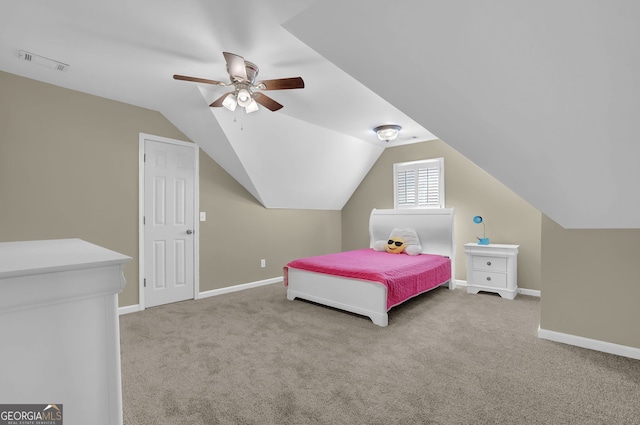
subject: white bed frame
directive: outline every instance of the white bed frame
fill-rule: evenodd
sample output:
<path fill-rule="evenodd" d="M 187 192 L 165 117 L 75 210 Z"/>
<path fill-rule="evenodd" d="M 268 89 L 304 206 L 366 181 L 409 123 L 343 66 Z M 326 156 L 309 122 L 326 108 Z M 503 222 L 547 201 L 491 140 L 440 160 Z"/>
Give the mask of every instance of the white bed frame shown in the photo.
<path fill-rule="evenodd" d="M 291 300 L 300 298 L 369 317 L 377 326 L 388 326 L 387 306 L 387 289 L 385 285 L 375 282 L 306 271 L 289 267 L 287 298 Z M 453 229 L 454 209 L 404 209 L 400 210 L 384 209 L 372 209 L 369 222 L 370 248 L 379 240 L 387 240 L 393 228 L 412 228 L 418 233 L 422 247 L 422 253 L 446 256 L 451 259 L 451 279 L 439 286 L 447 285 L 451 290 L 455 289 L 454 271 L 455 249 Z"/>

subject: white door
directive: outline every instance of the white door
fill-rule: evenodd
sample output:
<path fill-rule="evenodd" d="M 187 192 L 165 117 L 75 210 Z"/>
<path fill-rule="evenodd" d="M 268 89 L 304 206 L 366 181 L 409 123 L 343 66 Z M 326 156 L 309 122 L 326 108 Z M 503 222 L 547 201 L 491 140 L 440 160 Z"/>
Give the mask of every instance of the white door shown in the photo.
<path fill-rule="evenodd" d="M 145 139 L 144 144 L 144 285 L 145 306 L 150 307 L 194 298 L 195 288 L 195 263 L 194 259 L 195 245 L 195 151 L 194 147 Z"/>

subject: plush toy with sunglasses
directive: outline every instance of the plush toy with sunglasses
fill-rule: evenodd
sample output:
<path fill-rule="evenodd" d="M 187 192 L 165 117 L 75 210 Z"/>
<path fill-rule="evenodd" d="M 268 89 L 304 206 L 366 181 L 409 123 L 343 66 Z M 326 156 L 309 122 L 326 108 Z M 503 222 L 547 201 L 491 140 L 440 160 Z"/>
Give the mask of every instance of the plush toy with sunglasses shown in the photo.
<path fill-rule="evenodd" d="M 395 254 L 398 254 L 403 252 L 409 255 L 418 255 L 421 253 L 422 249 L 417 233 L 412 229 L 405 228 L 405 229 L 394 228 L 392 231 L 387 241 L 376 241 L 373 249 L 380 252 L 384 251 Z"/>

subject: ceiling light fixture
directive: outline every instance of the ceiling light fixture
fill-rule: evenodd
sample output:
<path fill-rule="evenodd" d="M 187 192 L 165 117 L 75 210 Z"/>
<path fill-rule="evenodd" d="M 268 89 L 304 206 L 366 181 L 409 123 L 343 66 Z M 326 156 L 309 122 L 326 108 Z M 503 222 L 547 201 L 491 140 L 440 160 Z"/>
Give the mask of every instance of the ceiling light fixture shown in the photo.
<path fill-rule="evenodd" d="M 247 107 L 250 103 L 251 99 L 252 101 L 251 95 L 247 89 L 241 89 L 238 91 L 237 98 L 238 104 L 243 107 Z"/>
<path fill-rule="evenodd" d="M 235 111 L 237 104 L 236 96 L 232 94 L 228 94 L 222 103 L 222 106 L 231 111 Z"/>
<path fill-rule="evenodd" d="M 245 112 L 248 113 L 254 112 L 258 110 L 258 106 L 257 102 L 253 99 L 251 99 L 251 100 L 247 106 L 245 108 Z"/>
<path fill-rule="evenodd" d="M 235 93 L 231 93 L 226 96 L 222 102 L 222 106 L 231 111 L 235 111 L 235 110 L 238 105 L 244 108 L 246 113 L 251 113 L 259 110 L 257 102 L 253 98 L 252 94 L 247 88 L 242 88 Z"/>
<path fill-rule="evenodd" d="M 374 128 L 374 132 L 376 132 L 378 139 L 385 142 L 389 142 L 397 138 L 398 134 L 402 127 L 398 125 L 382 125 Z"/>

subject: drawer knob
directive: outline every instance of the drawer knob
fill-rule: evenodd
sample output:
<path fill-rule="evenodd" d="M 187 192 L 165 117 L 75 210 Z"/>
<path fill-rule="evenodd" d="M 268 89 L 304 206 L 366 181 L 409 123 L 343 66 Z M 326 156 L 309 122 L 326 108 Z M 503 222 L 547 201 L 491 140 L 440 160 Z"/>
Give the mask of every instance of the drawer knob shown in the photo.
<path fill-rule="evenodd" d="M 488 276 L 486 279 L 487 281 L 491 281 L 491 277 Z"/>
<path fill-rule="evenodd" d="M 487 261 L 486 265 L 487 263 L 487 266 L 491 266 L 492 262 L 491 264 L 491 261 Z"/>

